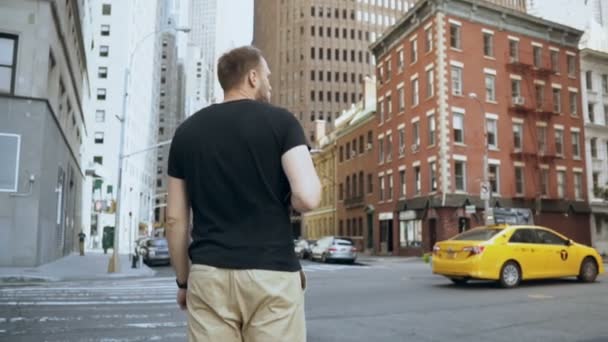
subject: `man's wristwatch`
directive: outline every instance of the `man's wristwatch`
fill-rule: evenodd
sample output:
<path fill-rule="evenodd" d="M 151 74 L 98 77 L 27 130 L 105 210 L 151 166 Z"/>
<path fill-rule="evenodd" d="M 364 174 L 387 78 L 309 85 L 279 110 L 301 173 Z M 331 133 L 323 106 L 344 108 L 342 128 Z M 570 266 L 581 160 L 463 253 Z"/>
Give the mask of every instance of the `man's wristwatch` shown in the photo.
<path fill-rule="evenodd" d="M 178 279 L 176 277 L 176 283 L 178 288 L 181 289 L 187 289 L 187 282 L 183 283 L 180 283 Z"/>

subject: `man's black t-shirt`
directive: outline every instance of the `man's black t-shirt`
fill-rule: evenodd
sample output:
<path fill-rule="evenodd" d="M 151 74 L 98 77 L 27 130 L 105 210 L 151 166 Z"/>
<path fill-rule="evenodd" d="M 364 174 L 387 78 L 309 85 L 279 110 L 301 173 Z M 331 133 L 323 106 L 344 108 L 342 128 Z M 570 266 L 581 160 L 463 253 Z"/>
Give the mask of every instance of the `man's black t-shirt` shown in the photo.
<path fill-rule="evenodd" d="M 293 147 L 306 144 L 306 139 L 302 129 L 295 117 L 286 110 L 252 100 L 239 100 L 209 106 L 190 117 L 177 129 L 171 145 L 168 170 L 170 176 L 185 180 L 193 215 L 192 243 L 189 248 L 189 256 L 193 263 L 233 269 L 262 269 L 282 271 L 298 271 L 301 267 L 295 254 L 288 206 L 290 202 L 290 186 L 281 164 L 281 156 Z"/>

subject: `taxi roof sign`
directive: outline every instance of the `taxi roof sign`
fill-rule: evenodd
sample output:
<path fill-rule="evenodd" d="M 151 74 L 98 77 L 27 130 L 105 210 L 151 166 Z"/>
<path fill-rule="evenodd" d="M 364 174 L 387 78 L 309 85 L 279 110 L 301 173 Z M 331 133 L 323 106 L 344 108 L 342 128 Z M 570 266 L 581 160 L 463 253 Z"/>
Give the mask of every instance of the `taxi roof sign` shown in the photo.
<path fill-rule="evenodd" d="M 518 225 L 534 225 L 532 210 L 525 208 L 493 208 L 494 223 L 497 225 L 501 224 Z"/>

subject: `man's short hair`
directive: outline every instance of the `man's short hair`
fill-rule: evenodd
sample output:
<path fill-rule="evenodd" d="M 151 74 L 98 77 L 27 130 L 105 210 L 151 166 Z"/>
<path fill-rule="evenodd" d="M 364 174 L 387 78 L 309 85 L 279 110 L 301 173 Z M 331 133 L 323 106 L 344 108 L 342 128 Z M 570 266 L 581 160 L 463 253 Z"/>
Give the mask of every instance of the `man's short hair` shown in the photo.
<path fill-rule="evenodd" d="M 263 57 L 261 51 L 257 48 L 253 46 L 245 46 L 233 49 L 223 54 L 218 61 L 217 70 L 219 82 L 224 91 L 229 91 L 241 83 L 249 71 L 259 66 Z"/>

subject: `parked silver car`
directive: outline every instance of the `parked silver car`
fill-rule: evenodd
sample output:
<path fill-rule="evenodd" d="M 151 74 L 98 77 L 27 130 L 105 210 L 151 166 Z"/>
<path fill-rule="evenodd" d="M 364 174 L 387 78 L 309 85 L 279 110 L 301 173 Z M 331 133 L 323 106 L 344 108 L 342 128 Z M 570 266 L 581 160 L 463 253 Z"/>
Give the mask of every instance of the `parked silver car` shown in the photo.
<path fill-rule="evenodd" d="M 357 250 L 352 240 L 348 237 L 330 236 L 321 238 L 315 243 L 311 249 L 311 256 L 312 260 L 319 260 L 323 262 L 338 261 L 343 261 L 351 263 L 354 263 L 357 257 Z"/>
<path fill-rule="evenodd" d="M 143 257 L 143 261 L 148 265 L 160 263 L 165 264 L 170 264 L 170 259 L 167 240 L 164 238 L 150 238 L 145 241 L 140 248 L 139 252 Z"/>

